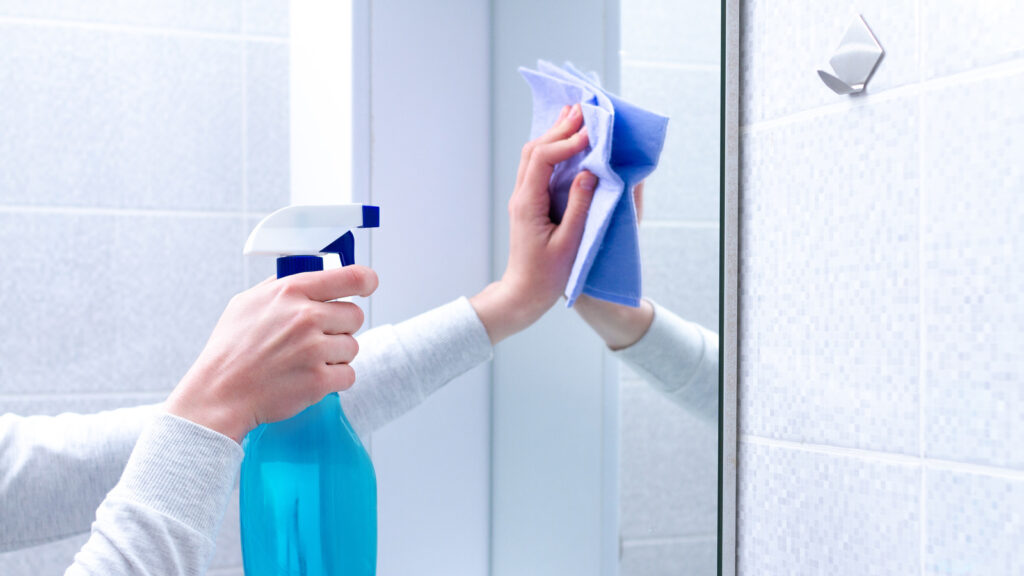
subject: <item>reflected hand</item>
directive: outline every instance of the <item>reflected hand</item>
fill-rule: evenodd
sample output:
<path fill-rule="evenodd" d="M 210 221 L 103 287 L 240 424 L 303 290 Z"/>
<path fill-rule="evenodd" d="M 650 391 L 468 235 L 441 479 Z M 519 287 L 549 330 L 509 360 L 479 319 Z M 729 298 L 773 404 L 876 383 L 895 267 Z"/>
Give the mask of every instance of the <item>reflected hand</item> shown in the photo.
<path fill-rule="evenodd" d="M 622 305 L 590 297 L 582 292 L 573 308 L 602 338 L 610 349 L 617 350 L 626 348 L 637 342 L 647 331 L 653 321 L 654 315 L 653 305 L 648 300 L 641 300 L 640 306 L 636 308 Z M 633 192 L 638 221 L 642 218 L 644 181 L 634 187 Z"/>
<path fill-rule="evenodd" d="M 554 126 L 545 134 L 524 146 L 514 191 L 509 202 L 510 226 L 509 261 L 501 280 L 490 285 L 470 300 L 486 329 L 493 344 L 531 325 L 555 303 L 564 291 L 581 241 L 584 225 L 597 181 L 595 176 L 585 171 L 580 172 L 573 181 L 566 209 L 560 224 L 555 224 L 550 218 L 549 182 L 555 165 L 568 159 L 585 149 L 589 142 L 579 105 L 564 108 Z"/>
<path fill-rule="evenodd" d="M 362 310 L 354 303 L 330 301 L 354 295 L 368 296 L 377 288 L 378 280 L 374 271 L 361 265 L 299 274 L 276 280 L 270 279 L 232 298 L 196 362 L 165 402 L 167 412 L 187 419 L 230 437 L 238 442 L 251 430 L 260 424 L 287 419 L 320 400 L 329 393 L 347 389 L 354 383 L 355 375 L 349 364 L 357 354 L 358 344 L 352 335 L 361 327 L 364 318 Z"/>

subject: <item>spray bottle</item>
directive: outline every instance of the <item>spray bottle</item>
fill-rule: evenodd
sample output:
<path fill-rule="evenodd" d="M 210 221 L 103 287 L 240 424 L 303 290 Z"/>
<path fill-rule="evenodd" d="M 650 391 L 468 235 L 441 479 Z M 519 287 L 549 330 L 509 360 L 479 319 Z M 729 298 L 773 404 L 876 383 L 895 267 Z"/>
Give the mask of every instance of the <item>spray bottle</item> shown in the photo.
<path fill-rule="evenodd" d="M 246 576 L 374 576 L 376 568 L 377 529 L 376 506 L 376 479 L 372 462 L 342 409 L 336 392 L 287 421 L 261 425 L 249 433 L 242 444 L 245 451 L 240 480 L 240 516 L 244 569 Z M 250 234 L 243 253 L 277 255 L 277 278 L 302 272 L 322 270 L 325 255 L 337 254 L 342 266 L 354 264 L 354 237 L 350 229 L 379 227 L 379 207 L 352 204 L 323 206 L 291 206 L 277 211 L 264 218 Z"/>

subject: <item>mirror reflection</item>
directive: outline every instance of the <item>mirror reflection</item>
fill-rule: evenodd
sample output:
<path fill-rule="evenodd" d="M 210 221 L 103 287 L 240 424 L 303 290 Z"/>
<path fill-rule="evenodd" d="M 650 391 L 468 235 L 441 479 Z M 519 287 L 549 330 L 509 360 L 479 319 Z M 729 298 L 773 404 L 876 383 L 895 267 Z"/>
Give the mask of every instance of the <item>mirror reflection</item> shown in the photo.
<path fill-rule="evenodd" d="M 0 574 L 61 574 L 70 566 L 104 565 L 107 573 L 129 573 L 140 564 L 157 573 L 257 574 L 302 566 L 352 574 L 714 574 L 716 562 L 718 385 L 720 8 L 711 3 L 626 0 L 560 0 L 536 6 L 513 0 L 432 4 L 403 0 L 354 1 L 344 16 L 293 2 L 269 2 L 193 14 L 133 8 L 0 7 L 10 41 L 0 75 L 12 79 L 0 120 L 5 139 L 0 186 L 0 235 L 4 242 L 0 311 L 8 320 L 0 337 Z M 267 244 L 273 256 L 333 255 L 307 270 L 275 268 L 275 258 L 241 260 L 245 236 L 274 211 L 291 203 L 380 205 L 380 229 L 369 234 L 365 211 L 340 214 L 329 245 Z M 353 70 L 344 69 L 353 111 L 348 127 L 329 126 L 329 114 L 309 114 L 337 61 L 309 74 L 302 63 L 316 30 L 351 40 Z M 346 141 L 349 172 L 333 168 L 330 139 Z M 295 128 L 311 115 L 323 134 Z M 351 228 L 356 246 L 335 244 Z M 359 477 L 344 466 L 358 460 Z"/>

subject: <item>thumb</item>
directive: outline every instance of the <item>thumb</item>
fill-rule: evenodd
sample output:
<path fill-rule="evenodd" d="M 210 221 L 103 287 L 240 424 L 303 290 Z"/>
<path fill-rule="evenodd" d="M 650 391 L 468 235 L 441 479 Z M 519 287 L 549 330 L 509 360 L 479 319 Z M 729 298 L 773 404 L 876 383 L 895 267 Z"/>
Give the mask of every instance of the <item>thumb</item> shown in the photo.
<path fill-rule="evenodd" d="M 568 202 L 560 224 L 554 233 L 552 239 L 557 248 L 567 248 L 578 249 L 582 236 L 584 227 L 597 183 L 597 177 L 587 171 L 581 171 L 575 178 L 571 186 Z"/>

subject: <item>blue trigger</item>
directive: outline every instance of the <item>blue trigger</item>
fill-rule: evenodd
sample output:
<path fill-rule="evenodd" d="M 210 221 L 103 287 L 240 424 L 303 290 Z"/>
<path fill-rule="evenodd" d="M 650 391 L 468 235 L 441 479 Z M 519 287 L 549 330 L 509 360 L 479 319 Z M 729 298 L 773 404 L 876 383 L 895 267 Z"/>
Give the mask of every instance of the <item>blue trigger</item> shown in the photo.
<path fill-rule="evenodd" d="M 338 253 L 342 266 L 347 266 L 355 263 L 354 254 L 354 235 L 350 230 L 331 243 L 320 251 L 322 253 Z"/>

